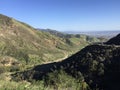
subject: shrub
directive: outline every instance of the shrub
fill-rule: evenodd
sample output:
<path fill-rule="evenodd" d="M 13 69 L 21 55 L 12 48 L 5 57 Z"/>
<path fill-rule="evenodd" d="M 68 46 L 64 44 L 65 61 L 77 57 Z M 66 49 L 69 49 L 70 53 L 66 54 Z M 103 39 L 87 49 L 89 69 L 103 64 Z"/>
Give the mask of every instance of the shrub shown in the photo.
<path fill-rule="evenodd" d="M 84 90 L 87 90 L 88 85 L 83 81 L 79 79 L 76 79 L 69 75 L 65 72 L 62 70 L 59 71 L 54 71 L 53 73 L 49 73 L 48 75 L 49 76 L 45 78 L 44 81 L 45 85 L 49 87 L 51 87 L 58 90 L 65 90 L 69 89 L 74 90 L 83 90 L 84 87 Z"/>

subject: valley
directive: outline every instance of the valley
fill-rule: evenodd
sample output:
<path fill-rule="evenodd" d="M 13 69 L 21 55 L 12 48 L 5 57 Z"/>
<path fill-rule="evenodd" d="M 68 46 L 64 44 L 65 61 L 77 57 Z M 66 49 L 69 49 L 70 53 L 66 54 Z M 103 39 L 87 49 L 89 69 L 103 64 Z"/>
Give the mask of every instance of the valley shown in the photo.
<path fill-rule="evenodd" d="M 120 90 L 120 0 L 1 0 L 0 3 L 0 90 Z"/>
<path fill-rule="evenodd" d="M 118 90 L 120 89 L 119 85 L 120 65 L 120 59 L 119 61 L 120 55 L 120 35 L 118 32 L 118 35 L 114 37 L 109 40 L 105 37 L 94 37 L 82 34 L 69 34 L 50 29 L 37 29 L 23 22 L 14 19 L 4 15 L 0 14 L 0 70 L 0 90 L 115 90 L 113 89 Z"/>

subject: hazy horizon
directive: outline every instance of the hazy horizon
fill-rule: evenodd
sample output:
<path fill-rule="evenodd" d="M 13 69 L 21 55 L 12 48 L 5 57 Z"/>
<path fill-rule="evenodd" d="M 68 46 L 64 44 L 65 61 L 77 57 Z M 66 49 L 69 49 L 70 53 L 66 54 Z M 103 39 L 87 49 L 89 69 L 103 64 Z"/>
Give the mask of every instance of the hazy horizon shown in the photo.
<path fill-rule="evenodd" d="M 44 29 L 48 28 L 60 31 L 98 31 L 102 30 L 103 31 L 120 30 L 120 8 L 120 4 L 119 6 L 120 1 L 116 0 L 56 0 L 33 0 L 19 0 L 15 1 L 5 0 L 0 2 L 0 13 L 16 19 L 20 21 L 24 22 L 36 28 L 44 28 Z"/>

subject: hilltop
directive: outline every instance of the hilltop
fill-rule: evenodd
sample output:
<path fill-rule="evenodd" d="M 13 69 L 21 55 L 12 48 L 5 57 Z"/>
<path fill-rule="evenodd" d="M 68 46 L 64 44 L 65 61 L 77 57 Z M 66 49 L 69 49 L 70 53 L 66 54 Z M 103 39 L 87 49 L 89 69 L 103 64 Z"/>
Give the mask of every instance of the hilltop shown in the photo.
<path fill-rule="evenodd" d="M 113 38 L 106 42 L 106 44 L 110 45 L 114 44 L 112 45 L 120 45 L 120 34 L 117 35 L 117 36 Z"/>

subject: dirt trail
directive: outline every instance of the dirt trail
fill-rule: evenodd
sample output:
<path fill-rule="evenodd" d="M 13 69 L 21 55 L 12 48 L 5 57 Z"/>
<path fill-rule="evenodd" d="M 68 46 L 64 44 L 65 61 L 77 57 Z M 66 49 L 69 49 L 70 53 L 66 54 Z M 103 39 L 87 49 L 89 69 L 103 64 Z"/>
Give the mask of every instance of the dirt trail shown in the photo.
<path fill-rule="evenodd" d="M 64 54 L 65 56 L 62 58 L 60 58 L 54 61 L 54 62 L 58 62 L 63 60 L 67 58 L 68 56 L 68 55 L 65 51 Z"/>
<path fill-rule="evenodd" d="M 59 58 L 59 59 L 52 61 L 42 63 L 45 64 L 56 62 L 59 62 L 67 58 L 68 57 L 68 53 L 64 52 L 62 53 L 64 53 L 64 57 L 63 58 Z"/>

